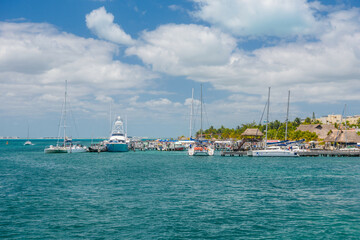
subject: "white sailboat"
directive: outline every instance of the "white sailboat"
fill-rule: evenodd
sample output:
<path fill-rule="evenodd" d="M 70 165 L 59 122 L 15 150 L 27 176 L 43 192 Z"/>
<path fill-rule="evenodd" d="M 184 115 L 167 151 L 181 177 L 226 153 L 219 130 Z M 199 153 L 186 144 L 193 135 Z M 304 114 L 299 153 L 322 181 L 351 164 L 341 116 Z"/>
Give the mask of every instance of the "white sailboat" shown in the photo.
<path fill-rule="evenodd" d="M 73 144 L 71 139 L 66 137 L 66 119 L 67 89 L 67 81 L 65 81 L 65 87 L 64 108 L 64 112 L 63 110 L 61 119 L 63 123 L 63 135 L 64 135 L 62 144 L 60 144 L 60 125 L 59 128 L 58 140 L 56 146 L 51 145 L 48 147 L 44 149 L 44 153 L 79 153 L 86 152 L 87 148 L 83 146 L 79 145 L 75 145 Z"/>
<path fill-rule="evenodd" d="M 214 154 L 214 148 L 210 145 L 206 145 L 202 140 L 202 106 L 203 102 L 202 97 L 202 83 L 201 85 L 201 95 L 200 100 L 201 108 L 200 112 L 201 118 L 200 135 L 200 139 L 191 146 L 188 150 L 188 155 L 193 156 L 213 156 Z M 191 136 L 191 133 L 190 134 Z"/>
<path fill-rule="evenodd" d="M 24 144 L 25 145 L 33 145 L 31 141 L 27 140 Z"/>
<path fill-rule="evenodd" d="M 33 145 L 31 141 L 29 139 L 29 125 L 28 123 L 27 136 L 27 141 L 23 144 L 26 145 Z"/>
<path fill-rule="evenodd" d="M 251 150 L 247 152 L 248 157 L 249 156 L 256 157 L 294 157 L 299 156 L 296 151 L 292 151 L 288 149 L 283 149 L 278 146 L 274 146 L 268 147 L 267 144 L 268 125 L 269 119 L 269 115 L 270 95 L 270 86 L 268 92 L 267 110 L 266 129 L 265 139 L 264 143 L 265 147 L 263 150 Z"/>

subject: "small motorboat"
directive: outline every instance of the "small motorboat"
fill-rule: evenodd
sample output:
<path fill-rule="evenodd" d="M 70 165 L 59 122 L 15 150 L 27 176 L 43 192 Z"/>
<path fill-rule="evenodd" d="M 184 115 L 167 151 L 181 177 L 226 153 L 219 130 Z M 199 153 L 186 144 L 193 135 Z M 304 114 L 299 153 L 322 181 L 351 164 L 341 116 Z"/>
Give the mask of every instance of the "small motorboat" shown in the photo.
<path fill-rule="evenodd" d="M 107 146 L 105 144 L 101 143 L 97 144 L 92 144 L 90 145 L 92 146 L 88 147 L 88 151 L 91 152 L 107 152 Z"/>

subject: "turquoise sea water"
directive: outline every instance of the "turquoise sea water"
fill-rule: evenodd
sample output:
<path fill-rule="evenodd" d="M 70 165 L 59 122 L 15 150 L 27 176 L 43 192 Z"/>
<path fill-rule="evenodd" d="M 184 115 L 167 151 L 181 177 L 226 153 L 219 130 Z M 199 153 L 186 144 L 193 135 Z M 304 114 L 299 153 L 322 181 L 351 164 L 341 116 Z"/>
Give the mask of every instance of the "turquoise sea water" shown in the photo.
<path fill-rule="evenodd" d="M 236 157 L 190 157 L 184 152 L 143 152 L 111 153 L 43 154 L 43 148 L 55 141 L 34 140 L 35 146 L 23 146 L 24 141 L 10 141 L 8 146 L 3 139 L 0 143 L 0 239 L 205 239 L 360 239 L 360 158 L 260 158 Z"/>

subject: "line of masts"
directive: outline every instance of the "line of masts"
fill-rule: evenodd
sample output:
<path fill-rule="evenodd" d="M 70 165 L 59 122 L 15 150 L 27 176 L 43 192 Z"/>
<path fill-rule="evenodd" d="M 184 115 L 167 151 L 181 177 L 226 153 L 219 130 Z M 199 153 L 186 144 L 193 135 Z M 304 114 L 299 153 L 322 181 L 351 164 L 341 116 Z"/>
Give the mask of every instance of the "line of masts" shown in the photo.
<path fill-rule="evenodd" d="M 268 98 L 266 108 L 267 106 L 267 112 L 266 125 L 265 144 L 264 142 L 265 148 L 266 150 L 267 146 L 268 130 L 269 117 L 270 101 L 270 93 L 271 87 L 269 87 L 268 90 Z M 285 138 L 285 142 L 287 140 L 288 124 L 289 118 L 289 114 L 290 96 L 290 89 L 288 92 L 287 113 L 286 118 Z"/>

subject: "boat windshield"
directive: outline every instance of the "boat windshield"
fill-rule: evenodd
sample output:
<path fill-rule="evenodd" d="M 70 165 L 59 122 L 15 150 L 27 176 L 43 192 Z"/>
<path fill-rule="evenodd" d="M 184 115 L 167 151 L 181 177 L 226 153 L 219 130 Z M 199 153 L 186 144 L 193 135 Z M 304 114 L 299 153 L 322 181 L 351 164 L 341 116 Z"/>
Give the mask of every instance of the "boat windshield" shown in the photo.
<path fill-rule="evenodd" d="M 113 133 L 112 136 L 124 136 L 124 134 L 120 133 Z"/>

